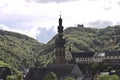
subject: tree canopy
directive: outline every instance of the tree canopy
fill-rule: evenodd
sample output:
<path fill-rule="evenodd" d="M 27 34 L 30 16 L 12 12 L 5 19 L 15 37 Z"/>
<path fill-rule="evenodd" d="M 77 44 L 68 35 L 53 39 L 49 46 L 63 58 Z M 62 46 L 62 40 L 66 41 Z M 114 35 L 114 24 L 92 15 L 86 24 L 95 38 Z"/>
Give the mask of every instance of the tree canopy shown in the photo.
<path fill-rule="evenodd" d="M 44 79 L 45 80 L 57 80 L 57 77 L 55 73 L 53 72 L 49 72 L 51 73 L 47 73 Z"/>

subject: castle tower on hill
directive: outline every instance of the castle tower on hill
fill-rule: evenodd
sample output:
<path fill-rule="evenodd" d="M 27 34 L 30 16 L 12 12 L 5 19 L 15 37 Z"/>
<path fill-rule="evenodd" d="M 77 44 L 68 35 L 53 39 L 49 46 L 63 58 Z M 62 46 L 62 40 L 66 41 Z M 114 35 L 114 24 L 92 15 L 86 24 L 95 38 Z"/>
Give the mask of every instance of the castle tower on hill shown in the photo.
<path fill-rule="evenodd" d="M 66 41 L 63 37 L 63 29 L 64 27 L 62 25 L 62 19 L 60 14 L 58 29 L 58 32 L 57 37 L 55 41 L 55 50 L 54 48 L 55 54 L 55 64 L 67 64 L 67 61 L 65 59 L 65 46 L 64 46 L 66 42 Z"/>

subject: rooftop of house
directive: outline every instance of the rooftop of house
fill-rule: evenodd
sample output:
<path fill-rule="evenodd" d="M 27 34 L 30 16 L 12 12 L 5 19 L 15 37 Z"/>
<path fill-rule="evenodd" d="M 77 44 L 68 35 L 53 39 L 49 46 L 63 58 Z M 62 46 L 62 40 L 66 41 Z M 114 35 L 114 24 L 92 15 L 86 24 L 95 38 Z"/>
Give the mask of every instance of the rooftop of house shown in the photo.
<path fill-rule="evenodd" d="M 120 51 L 107 51 L 105 52 L 71 52 L 73 58 L 75 58 L 80 57 L 78 58 L 83 57 L 100 57 L 113 56 L 120 56 Z"/>
<path fill-rule="evenodd" d="M 46 68 L 47 73 L 48 72 L 52 72 L 51 71 L 55 73 L 57 73 L 55 74 L 59 77 L 62 76 L 63 77 L 69 74 L 70 74 L 71 70 L 73 69 L 75 65 L 73 64 L 61 64 L 63 65 L 59 64 L 54 64 L 56 65 L 51 65 Z"/>
<path fill-rule="evenodd" d="M 73 58 L 80 57 L 93 57 L 95 53 L 96 52 L 75 52 L 77 53 L 73 52 L 72 53 Z"/>
<path fill-rule="evenodd" d="M 120 51 L 107 51 L 106 53 L 105 51 L 105 56 L 120 56 Z"/>
<path fill-rule="evenodd" d="M 53 64 L 46 67 L 42 68 L 34 68 L 36 67 L 30 68 L 30 69 L 26 77 L 28 80 L 43 80 L 46 74 L 52 72 L 54 72 L 56 74 L 57 78 L 66 77 L 66 76 L 75 75 L 75 77 L 79 77 L 77 76 L 82 75 L 82 71 L 80 75 L 80 73 L 76 74 L 78 73 L 74 73 L 74 72 L 78 72 L 78 70 L 73 72 L 72 74 L 70 74 L 71 72 L 75 67 L 76 66 L 78 65 L 74 64 Z"/>

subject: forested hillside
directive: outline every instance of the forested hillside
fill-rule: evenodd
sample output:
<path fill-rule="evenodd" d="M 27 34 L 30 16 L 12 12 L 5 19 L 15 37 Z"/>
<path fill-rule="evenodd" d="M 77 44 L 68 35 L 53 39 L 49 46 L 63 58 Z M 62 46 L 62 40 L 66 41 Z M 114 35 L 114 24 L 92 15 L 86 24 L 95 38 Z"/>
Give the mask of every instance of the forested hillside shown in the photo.
<path fill-rule="evenodd" d="M 72 45 L 72 50 L 75 51 L 91 51 L 95 52 L 98 51 L 109 51 L 116 50 L 120 50 L 120 26 L 115 26 L 113 27 L 109 27 L 102 29 L 89 28 L 79 27 L 72 27 L 65 30 L 65 38 L 66 38 L 68 42 L 67 44 L 72 44 L 71 47 Z"/>
<path fill-rule="evenodd" d="M 72 51 L 76 52 L 81 51 L 94 51 L 92 52 L 97 51 L 109 51 L 116 50 L 114 51 L 118 50 L 116 51 L 120 50 L 120 26 L 110 26 L 106 28 L 101 29 L 93 28 L 82 27 L 78 25 L 77 27 L 70 27 L 64 30 L 64 35 L 66 39 L 66 42 L 67 40 L 65 47 L 66 45 L 66 49 L 67 51 L 69 46 L 68 45 L 70 44 L 72 48 Z M 42 53 L 46 53 L 45 54 L 49 53 L 53 53 L 54 43 L 55 37 L 57 36 L 54 36 L 52 40 L 47 43 L 49 44 L 44 45 L 42 49 Z"/>
<path fill-rule="evenodd" d="M 54 54 L 54 48 L 55 44 L 54 43 L 56 36 L 55 36 L 46 44 L 39 43 L 37 40 L 36 42 L 36 40 L 24 35 L 16 33 L 5 31 L 0 30 L 0 60 L 6 63 L 15 68 L 19 69 L 23 67 L 26 68 L 28 68 L 34 65 L 34 63 L 37 59 L 39 61 L 39 65 L 45 66 L 52 63 L 53 62 Z M 64 30 L 64 36 L 66 39 L 66 45 L 65 43 L 66 51 L 67 51 L 69 47 L 69 45 L 71 45 L 71 49 L 73 52 L 90 51 L 96 52 L 97 51 L 119 51 L 120 49 L 120 26 L 111 26 L 106 28 L 100 29 L 83 27 L 78 25 L 77 27 L 70 27 Z"/>
<path fill-rule="evenodd" d="M 40 55 L 40 48 L 43 44 L 38 42 L 38 41 L 25 35 L 20 34 L 12 32 L 11 32 L 0 30 L 0 61 L 4 61 L 2 62 L 9 64 L 9 66 L 11 66 L 17 69 L 20 69 L 24 67 L 25 68 L 29 68 L 29 66 L 33 66 L 34 62 L 35 62 L 36 56 L 38 56 L 39 53 Z"/>

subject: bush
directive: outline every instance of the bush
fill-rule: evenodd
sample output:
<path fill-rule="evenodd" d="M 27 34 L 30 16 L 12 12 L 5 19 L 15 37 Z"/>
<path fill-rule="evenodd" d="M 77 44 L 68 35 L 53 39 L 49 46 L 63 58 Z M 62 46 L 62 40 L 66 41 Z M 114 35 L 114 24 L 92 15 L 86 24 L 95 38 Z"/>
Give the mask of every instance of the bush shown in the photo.
<path fill-rule="evenodd" d="M 13 75 L 7 76 L 6 80 L 23 80 L 22 75 L 23 74 L 16 74 L 18 75 Z"/>
<path fill-rule="evenodd" d="M 53 72 L 49 72 L 51 73 L 47 73 L 44 79 L 45 80 L 57 80 L 57 77 L 55 73 Z"/>
<path fill-rule="evenodd" d="M 97 80 L 119 80 L 119 77 L 116 75 L 111 75 L 113 76 L 109 75 L 99 75 L 97 78 Z"/>

